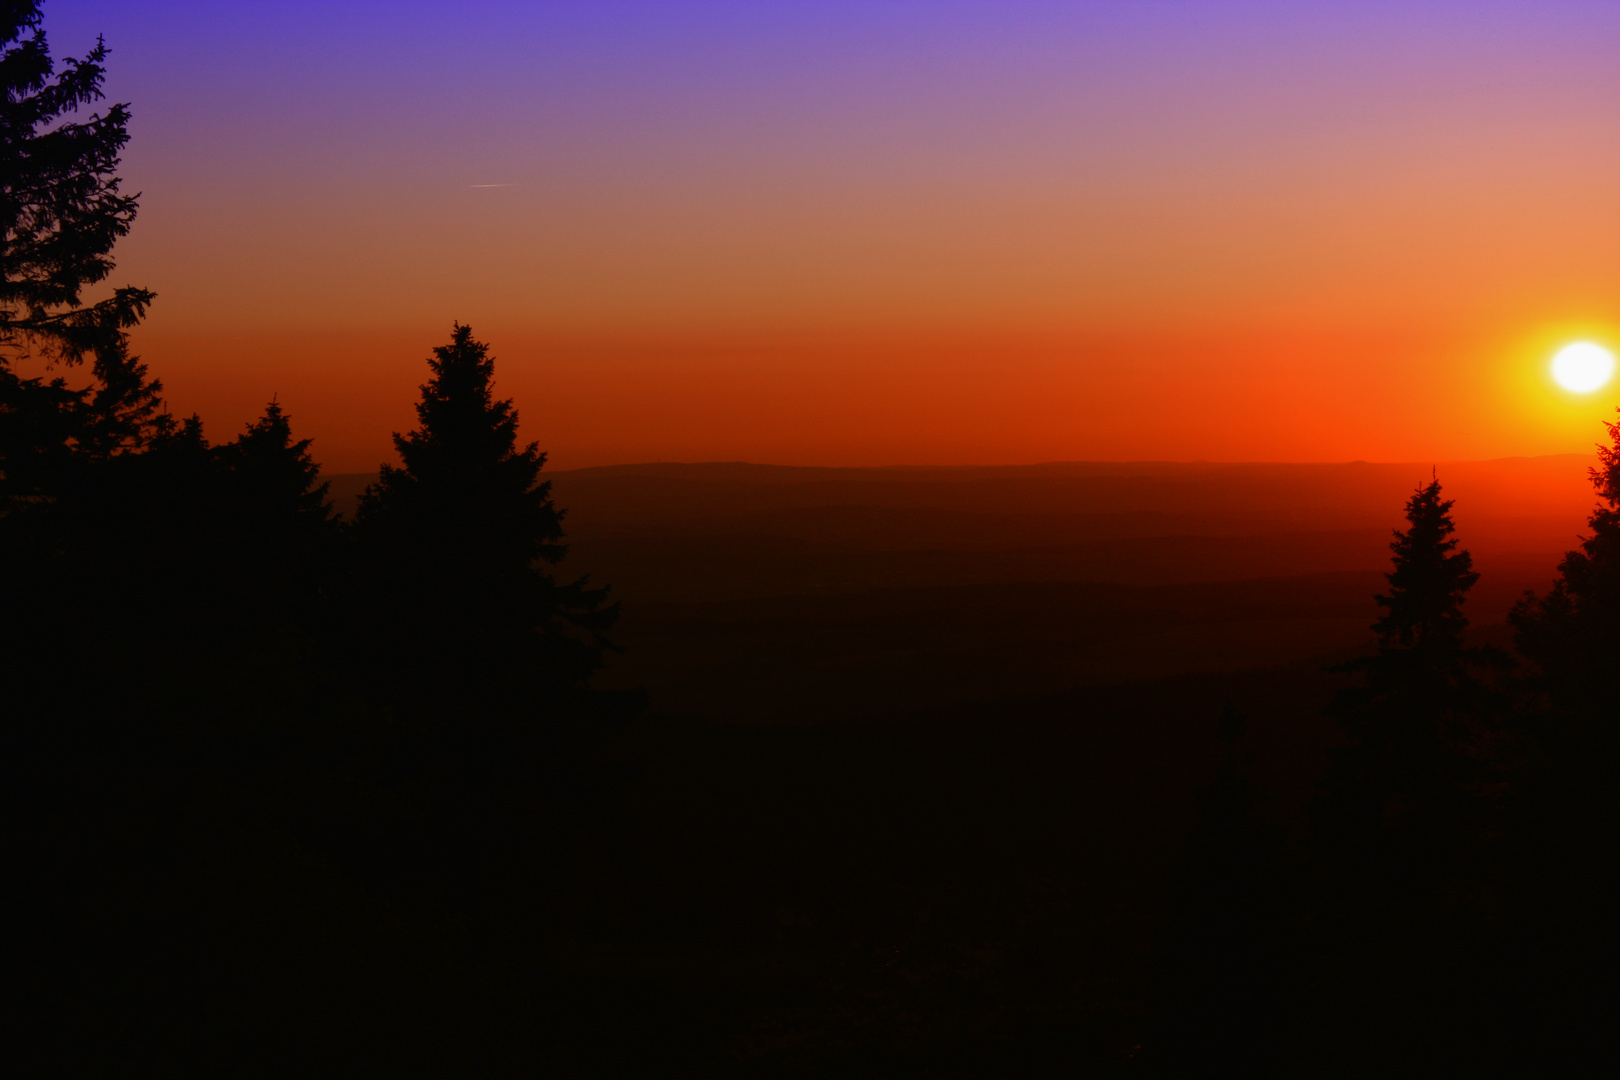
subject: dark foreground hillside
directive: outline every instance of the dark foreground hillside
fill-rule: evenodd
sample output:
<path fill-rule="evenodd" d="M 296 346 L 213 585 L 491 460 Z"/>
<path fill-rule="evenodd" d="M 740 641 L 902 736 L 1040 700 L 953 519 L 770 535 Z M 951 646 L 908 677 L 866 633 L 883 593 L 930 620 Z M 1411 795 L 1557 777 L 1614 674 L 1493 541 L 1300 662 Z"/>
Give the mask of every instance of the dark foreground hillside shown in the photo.
<path fill-rule="evenodd" d="M 1217 727 L 1225 705 L 1243 712 L 1265 798 L 1260 809 L 1292 842 L 1339 731 L 1322 713 L 1344 678 L 1325 669 L 1368 648 L 1402 500 L 1427 470 L 1414 466 L 1075 466 L 1014 470 L 785 470 L 743 466 L 644 466 L 556 474 L 573 550 L 562 567 L 612 584 L 625 609 L 602 685 L 646 689 L 650 708 L 600 752 L 603 811 L 559 863 L 552 917 L 568 929 L 542 951 L 554 993 L 537 1036 L 581 1071 L 678 1062 L 741 1075 L 1138 1075 L 1175 867 L 1218 763 Z M 1477 497 L 1457 514 L 1485 577 L 1468 598 L 1477 640 L 1505 641 L 1504 616 L 1525 588 L 1545 588 L 1585 506 L 1583 460 L 1546 459 L 1447 467 Z"/>
<path fill-rule="evenodd" d="M 554 498 L 565 509 L 570 552 L 561 569 L 607 583 L 625 606 L 605 684 L 648 689 L 653 711 L 739 721 L 828 722 L 1138 679 L 1262 667 L 1367 644 L 1402 502 L 1430 467 L 1415 464 L 1261 465 L 1073 463 L 1003 468 L 815 469 L 730 464 L 625 466 L 554 473 Z M 1467 608 L 1476 627 L 1500 623 L 1525 589 L 1545 589 L 1562 552 L 1580 535 L 1589 494 L 1585 457 L 1572 456 L 1449 464 L 1439 470 L 1459 504 L 1459 532 L 1483 574 Z M 369 476 L 332 477 L 334 504 L 349 508 Z"/>
<path fill-rule="evenodd" d="M 550 473 L 556 502 L 568 511 L 569 568 L 610 583 L 628 601 L 703 601 L 868 589 L 1044 581 L 1181 584 L 1387 568 L 1389 535 L 1411 490 L 1430 475 L 1429 464 L 1237 465 L 1154 463 L 1073 463 L 999 468 L 819 469 L 734 464 L 617 466 Z M 1440 465 L 1439 475 L 1457 504 L 1461 535 L 1478 560 L 1543 579 L 1582 530 L 1590 493 L 1585 456 L 1565 456 Z M 371 475 L 330 476 L 334 505 L 347 514 Z"/>
<path fill-rule="evenodd" d="M 1015 697 L 932 713 L 834 725 L 738 725 L 697 719 L 644 719 L 614 750 L 626 797 L 620 816 L 577 849 L 568 878 L 567 944 L 551 956 L 558 996 L 544 1010 L 578 1068 L 686 1061 L 718 1075 L 891 1076 L 1132 1075 L 1153 989 L 1153 956 L 1175 854 L 1190 830 L 1195 795 L 1215 773 L 1218 705 L 1232 700 L 1248 710 L 1279 820 L 1297 811 L 1333 733 L 1319 715 L 1335 681 L 1314 662 L 1257 672 L 1196 676 L 1046 695 Z"/>

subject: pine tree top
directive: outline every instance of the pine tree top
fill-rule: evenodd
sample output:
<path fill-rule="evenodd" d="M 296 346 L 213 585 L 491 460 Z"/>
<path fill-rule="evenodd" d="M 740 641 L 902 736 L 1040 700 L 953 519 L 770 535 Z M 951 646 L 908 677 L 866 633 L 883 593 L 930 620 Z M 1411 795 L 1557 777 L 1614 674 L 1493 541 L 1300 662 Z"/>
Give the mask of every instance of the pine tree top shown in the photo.
<path fill-rule="evenodd" d="M 116 170 L 128 136 L 128 106 L 120 103 L 80 120 L 63 119 L 101 98 L 107 47 L 101 40 L 83 59 L 66 59 L 59 73 L 46 45 L 38 2 L 0 3 L 0 171 L 0 345 L 39 348 L 70 363 L 122 344 L 122 331 L 138 322 L 154 295 L 145 289 L 121 288 L 105 301 L 86 306 L 81 299 L 83 287 L 103 281 L 113 269 L 112 247 L 131 228 L 139 197 L 122 194 Z"/>
<path fill-rule="evenodd" d="M 15 437 L 0 440 L 0 500 L 60 497 L 78 464 L 145 448 L 168 429 L 161 410 L 161 386 L 129 351 L 127 331 L 143 317 L 155 294 L 143 289 L 124 286 L 102 301 L 85 304 L 83 290 L 104 281 L 113 270 L 112 248 L 131 229 L 139 197 L 122 193 L 116 167 L 128 137 L 129 110 L 123 103 L 80 117 L 80 109 L 101 99 L 107 46 L 101 41 L 82 59 L 52 60 L 41 24 L 40 4 L 31 0 L 0 0 L 0 414 Z M 92 356 L 93 384 L 71 387 L 65 378 L 21 378 L 12 369 L 12 360 L 32 353 L 73 366 Z"/>
<path fill-rule="evenodd" d="M 1612 444 L 1597 446 L 1599 465 L 1591 468 L 1589 474 L 1600 501 L 1587 520 L 1591 533 L 1582 539 L 1579 550 L 1568 552 L 1560 567 L 1562 577 L 1558 587 L 1569 590 L 1579 606 L 1586 608 L 1609 626 L 1611 636 L 1620 626 L 1620 423 L 1604 422 Z"/>
<path fill-rule="evenodd" d="M 1450 513 L 1454 501 L 1442 499 L 1438 479 L 1419 487 L 1406 504 L 1407 530 L 1395 532 L 1393 569 L 1386 575 L 1391 591 L 1375 598 L 1386 613 L 1373 625 L 1383 647 L 1461 647 L 1463 633 L 1469 622 L 1460 610 L 1467 592 L 1480 577 L 1472 569 L 1471 554 L 1459 550 Z"/>
<path fill-rule="evenodd" d="M 493 390 L 494 362 L 485 343 L 473 339 L 470 326 L 455 323 L 450 345 L 435 347 L 428 363 L 433 377 L 420 387 L 421 398 L 416 406 L 419 427 L 404 435 L 394 434 L 394 443 L 407 469 L 422 482 L 453 479 L 462 484 L 473 476 L 499 468 L 529 478 L 525 488 L 532 486 L 545 460 L 534 443 L 520 451 L 517 446 L 518 414 L 511 399 L 495 400 Z"/>
<path fill-rule="evenodd" d="M 1604 421 L 1604 425 L 1611 439 L 1611 445 L 1605 446 L 1600 444 L 1596 447 L 1600 464 L 1589 469 L 1589 475 L 1601 499 L 1608 504 L 1607 511 L 1610 515 L 1620 515 L 1620 423 Z M 1620 415 L 1620 406 L 1615 411 Z"/>
<path fill-rule="evenodd" d="M 319 481 L 319 467 L 309 452 L 312 439 L 293 440 L 289 419 L 277 401 L 272 400 L 258 419 L 249 424 L 234 441 L 219 448 L 219 455 L 235 477 L 245 506 L 274 521 L 303 520 L 311 526 L 324 526 L 332 515 L 326 498 L 329 485 Z"/>
<path fill-rule="evenodd" d="M 564 557 L 562 514 L 551 502 L 549 483 L 538 479 L 546 458 L 535 443 L 519 446 L 514 402 L 494 396 L 494 359 L 467 326 L 456 323 L 449 344 L 435 348 L 428 362 L 432 377 L 422 385 L 415 430 L 394 436 L 403 467 L 384 467 L 361 500 L 355 522 L 370 602 L 382 621 L 376 630 L 392 686 L 418 686 L 421 664 L 446 665 L 460 672 L 458 693 L 505 694 L 522 684 L 542 702 L 561 688 L 579 689 L 598 664 L 618 608 L 607 603 L 607 589 L 590 587 L 585 580 L 557 581 L 550 570 Z"/>
<path fill-rule="evenodd" d="M 358 520 L 363 525 L 389 519 L 392 528 L 446 552 L 459 549 L 487 565 L 505 564 L 521 572 L 537 561 L 556 563 L 563 555 L 561 513 L 550 502 L 550 484 L 539 479 L 546 457 L 534 442 L 520 448 L 517 439 L 518 413 L 512 400 L 494 397 L 494 364 L 486 344 L 475 339 L 469 326 L 455 323 L 450 344 L 436 347 L 428 362 L 432 377 L 420 387 L 416 429 L 393 437 L 404 468 L 385 466 L 361 503 Z"/>

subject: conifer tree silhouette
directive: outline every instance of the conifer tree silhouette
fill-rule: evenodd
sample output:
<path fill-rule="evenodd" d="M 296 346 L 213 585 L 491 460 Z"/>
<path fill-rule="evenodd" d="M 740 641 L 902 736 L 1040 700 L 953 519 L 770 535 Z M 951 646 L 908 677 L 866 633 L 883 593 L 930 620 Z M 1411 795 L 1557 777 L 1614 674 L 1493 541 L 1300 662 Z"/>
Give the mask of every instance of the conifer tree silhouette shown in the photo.
<path fill-rule="evenodd" d="M 97 648 L 89 639 L 141 605 L 113 612 L 129 595 L 118 569 L 139 563 L 145 538 L 119 513 L 132 487 L 127 459 L 175 426 L 160 410 L 159 386 L 129 352 L 126 331 L 141 318 L 154 295 L 145 289 L 123 288 L 98 303 L 85 303 L 84 290 L 104 281 L 113 270 L 112 247 L 128 232 L 136 212 L 136 198 L 120 192 L 119 155 L 128 138 L 129 111 L 122 103 L 80 119 L 81 108 L 101 99 L 107 48 L 101 41 L 84 58 L 57 65 L 50 54 L 37 1 L 0 1 L 0 554 L 10 571 L 9 616 L 0 621 L 0 648 L 16 666 L 14 731 L 38 735 L 66 725 L 45 719 L 68 705 L 50 694 L 70 680 L 87 713 L 97 713 L 87 691 L 99 676 L 116 683 L 107 663 L 87 663 Z M 65 375 L 21 375 L 24 361 L 77 366 L 92 358 L 89 381 L 71 384 Z M 123 655 L 126 648 L 100 654 L 104 660 Z"/>
<path fill-rule="evenodd" d="M 1513 614 L 1518 650 L 1537 665 L 1536 687 L 1567 720 L 1579 715 L 1598 722 L 1590 734 L 1615 735 L 1614 708 L 1620 688 L 1620 424 L 1605 422 L 1612 444 L 1598 447 L 1599 465 L 1588 470 L 1600 501 L 1587 519 L 1591 531 L 1576 550 L 1568 551 L 1559 566 L 1559 578 L 1546 596 L 1526 598 Z"/>
<path fill-rule="evenodd" d="M 1524 1011 L 1540 1018 L 1534 1030 L 1536 1046 L 1557 1049 L 1540 1055 L 1568 1074 L 1607 1050 L 1609 962 L 1614 950 L 1611 869 L 1597 853 L 1610 849 L 1620 820 L 1613 778 L 1620 755 L 1620 424 L 1606 423 L 1611 444 L 1597 447 L 1599 462 L 1589 473 L 1600 500 L 1588 518 L 1590 533 L 1559 564 L 1559 576 L 1546 596 L 1527 596 L 1511 614 L 1517 650 L 1531 662 L 1517 724 L 1518 849 L 1511 898 L 1518 906 Z"/>
<path fill-rule="evenodd" d="M 37 1 L 0 3 L 0 201 L 0 414 L 6 434 L 0 441 L 0 496 L 15 509 L 17 501 L 52 495 L 65 481 L 64 469 L 76 460 L 116 453 L 142 444 L 160 423 L 160 384 L 147 378 L 146 367 L 128 352 L 127 330 L 141 319 L 155 295 L 148 290 L 125 286 L 103 301 L 85 304 L 83 290 L 106 279 L 113 269 L 112 246 L 131 229 L 138 198 L 121 193 L 116 168 L 128 135 L 129 109 L 121 103 L 79 121 L 66 118 L 101 98 L 107 47 L 101 42 L 81 60 L 68 59 L 59 73 L 49 53 Z M 16 370 L 17 358 L 31 354 L 73 366 L 92 356 L 90 384 L 72 387 L 65 377 L 21 377 Z"/>
<path fill-rule="evenodd" d="M 1395 534 L 1389 592 L 1375 597 L 1384 613 L 1372 626 L 1379 639 L 1376 654 L 1345 666 L 1362 677 L 1360 684 L 1339 694 L 1332 709 L 1347 729 L 1350 745 L 1338 755 L 1336 780 L 1353 784 L 1343 795 L 1362 801 L 1360 813 L 1375 814 L 1379 831 L 1404 831 L 1403 819 L 1424 819 L 1457 776 L 1482 692 L 1472 669 L 1490 657 L 1465 645 L 1466 617 L 1461 610 L 1467 593 L 1478 579 L 1469 552 L 1459 550 L 1450 513 L 1453 503 L 1442 498 L 1438 480 L 1419 488 L 1406 505 L 1408 528 Z"/>
<path fill-rule="evenodd" d="M 1329 710 L 1345 728 L 1346 746 L 1332 752 L 1329 775 L 1315 814 L 1315 842 L 1321 890 L 1316 919 L 1327 961 L 1326 985 L 1342 997 L 1332 1010 L 1344 1039 L 1354 1030 L 1362 1060 L 1350 1072 L 1395 1053 L 1432 1061 L 1459 1060 L 1480 1049 L 1468 973 L 1487 960 L 1477 941 L 1483 915 L 1477 908 L 1495 809 L 1485 797 L 1479 748 L 1497 724 L 1497 702 L 1483 674 L 1504 661 L 1497 651 L 1468 646 L 1462 604 L 1478 577 L 1468 552 L 1459 549 L 1448 501 L 1437 479 L 1419 488 L 1406 504 L 1407 529 L 1396 532 L 1388 592 L 1375 598 L 1384 611 L 1373 627 L 1379 639 L 1375 654 L 1340 668 L 1359 676 L 1358 684 L 1338 692 Z"/>
<path fill-rule="evenodd" d="M 233 477 L 236 498 L 253 526 L 276 531 L 292 528 L 322 528 L 331 521 L 332 511 L 325 498 L 329 485 L 319 481 L 319 467 L 310 454 L 311 439 L 293 440 L 291 424 L 278 402 L 272 401 L 266 407 L 265 412 L 232 442 L 220 447 L 220 456 Z"/>
<path fill-rule="evenodd" d="M 365 695 L 389 707 L 397 720 L 389 767 L 378 779 L 402 808 L 396 832 L 378 846 L 397 853 L 388 872 L 404 891 L 443 895 L 478 942 L 498 933 L 491 906 L 526 891 L 514 882 L 541 871 L 532 826 L 550 793 L 568 743 L 597 702 L 586 681 L 599 664 L 617 608 L 583 580 L 558 582 L 552 570 L 564 554 L 561 516 L 540 473 L 546 459 L 535 444 L 518 446 L 516 408 L 493 393 L 494 362 L 467 326 L 456 324 L 449 344 L 435 348 L 417 408 L 418 427 L 394 438 L 403 467 L 386 467 L 363 496 L 354 525 L 361 584 L 355 633 L 370 680 Z"/>
<path fill-rule="evenodd" d="M 250 587 L 252 607 L 277 610 L 278 617 L 308 619 L 312 612 L 294 613 L 289 606 L 309 603 L 325 588 L 337 554 L 338 528 L 326 496 L 328 484 L 319 481 L 319 467 L 310 454 L 311 439 L 294 440 L 289 419 L 276 401 L 239 436 L 215 451 L 221 467 L 221 496 L 219 510 L 232 534 L 233 578 Z"/>
<path fill-rule="evenodd" d="M 120 191 L 117 169 L 130 118 L 123 104 L 86 117 L 75 115 L 101 97 L 105 45 L 57 69 L 47 49 L 38 3 L 0 1 L 0 555 L 7 572 L 0 640 L 9 849 L 19 870 L 18 923 L 29 928 L 16 961 L 30 993 L 21 1071 L 107 1076 L 157 1068 L 180 1073 L 232 1068 L 250 1043 L 256 1068 L 294 1072 L 294 1064 L 264 1065 L 268 1041 L 300 1055 L 337 1029 L 304 1003 L 343 974 L 369 989 L 340 997 L 386 996 L 392 946 L 378 944 L 362 890 L 345 877 L 342 817 L 365 798 L 355 783 L 366 705 L 323 695 L 338 680 L 313 638 L 325 616 L 322 590 L 342 563 L 342 534 L 330 521 L 306 442 L 296 441 L 278 405 L 227 446 L 210 446 L 198 417 L 180 421 L 163 413 L 159 385 L 130 351 L 127 335 L 154 296 L 133 287 L 89 303 L 87 289 L 108 282 L 115 242 L 131 228 L 137 201 Z M 368 948 L 376 975 L 333 955 Z"/>
<path fill-rule="evenodd" d="M 415 654 L 400 674 L 403 682 L 437 697 L 418 674 L 449 688 L 449 698 L 464 703 L 481 694 L 517 689 L 525 683 L 544 686 L 556 705 L 566 690 L 580 688 L 598 665 L 618 608 L 607 604 L 607 589 L 591 589 L 584 580 L 558 582 L 549 570 L 564 557 L 562 514 L 551 502 L 549 481 L 539 480 L 546 458 L 534 442 L 520 449 L 516 440 L 518 414 L 511 400 L 493 397 L 494 362 L 468 326 L 455 325 L 450 345 L 435 348 L 429 366 L 433 377 L 421 387 L 417 428 L 394 439 L 404 467 L 382 466 L 378 481 L 365 492 L 356 516 L 356 529 L 368 554 L 386 576 L 387 591 L 409 606 L 390 613 L 406 639 L 395 638 L 396 660 Z"/>

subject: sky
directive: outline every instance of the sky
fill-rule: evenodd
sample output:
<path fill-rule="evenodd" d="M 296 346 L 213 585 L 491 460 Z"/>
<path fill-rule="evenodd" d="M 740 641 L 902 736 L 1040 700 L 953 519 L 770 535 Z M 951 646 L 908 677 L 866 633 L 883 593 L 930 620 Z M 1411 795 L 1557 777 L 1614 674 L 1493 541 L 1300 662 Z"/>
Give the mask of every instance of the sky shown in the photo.
<path fill-rule="evenodd" d="M 135 114 L 121 175 L 142 206 L 111 283 L 149 286 L 160 297 L 134 339 L 178 413 L 200 412 L 212 438 L 229 438 L 275 395 L 329 472 L 368 471 L 392 455 L 388 433 L 408 427 L 426 356 L 460 320 L 493 347 L 500 392 L 516 399 L 524 427 L 561 468 L 665 459 L 846 465 L 1118 460 L 1440 461 L 1590 451 L 1620 388 L 1573 396 L 1548 378 L 1553 350 L 1578 339 L 1620 346 L 1620 2 L 992 1 L 988 2 L 382 3 L 46 1 L 46 27 L 56 56 L 81 55 L 101 33 L 111 48 L 107 94 Z"/>

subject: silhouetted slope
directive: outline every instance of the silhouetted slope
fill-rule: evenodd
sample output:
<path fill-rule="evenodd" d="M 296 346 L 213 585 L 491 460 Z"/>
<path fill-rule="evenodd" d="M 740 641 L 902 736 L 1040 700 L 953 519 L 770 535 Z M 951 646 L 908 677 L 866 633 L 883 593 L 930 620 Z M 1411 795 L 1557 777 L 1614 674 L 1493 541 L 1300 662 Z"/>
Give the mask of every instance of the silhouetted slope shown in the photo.
<path fill-rule="evenodd" d="M 1061 545 L 959 550 L 932 548 L 908 550 L 813 542 L 794 537 L 732 535 L 712 536 L 620 536 L 585 538 L 573 546 L 571 566 L 615 583 L 616 591 L 632 602 L 684 602 L 853 592 L 887 588 L 918 588 L 1046 582 L 1136 584 L 1190 584 L 1287 575 L 1376 570 L 1387 547 L 1387 532 L 1365 529 L 1341 532 L 1228 537 L 1142 536 Z"/>
<path fill-rule="evenodd" d="M 627 651 L 609 663 L 610 684 L 647 687 L 654 709 L 753 720 L 840 718 L 1137 679 L 1269 665 L 1364 645 L 1403 499 L 1430 470 L 1420 465 L 1234 465 L 1155 463 L 1069 463 L 1001 468 L 820 469 L 729 464 L 624 466 L 557 473 L 553 492 L 566 517 L 570 549 L 562 569 L 611 583 L 626 612 L 618 638 Z M 1485 574 L 1468 607 L 1476 626 L 1500 622 L 1525 588 L 1545 588 L 1587 502 L 1584 458 L 1573 456 L 1445 465 L 1440 471 L 1458 498 L 1458 526 Z M 341 509 L 371 477 L 331 477 L 334 501 Z"/>
<path fill-rule="evenodd" d="M 1156 514 L 1179 520 L 1214 517 L 1266 523 L 1264 531 L 1396 527 L 1404 494 L 1430 474 L 1431 463 L 1353 463 L 1339 464 L 1057 463 L 1039 466 L 831 469 L 725 464 L 656 464 L 583 469 L 557 473 L 555 492 L 561 504 L 577 507 L 570 528 L 579 535 L 618 530 L 737 532 L 736 522 L 763 513 L 833 507 L 931 508 L 971 518 L 987 515 L 1004 522 L 998 539 L 1018 541 L 1028 529 L 1030 516 L 1059 517 L 1093 514 Z M 1474 522 L 1547 518 L 1578 530 L 1587 496 L 1584 455 L 1439 464 L 1441 475 Z M 912 541 L 927 540 L 936 522 L 924 520 Z"/>
<path fill-rule="evenodd" d="M 1313 662 L 1278 670 L 1198 676 L 1059 694 L 1024 695 L 870 724 L 766 727 L 669 720 L 639 725 L 619 748 L 627 776 L 627 825 L 580 849 L 549 909 L 569 927 L 569 946 L 553 953 L 556 993 L 544 1002 L 549 1031 L 594 1074 L 640 1061 L 693 1062 L 710 1076 L 1129 1075 L 1151 988 L 1151 957 L 1176 851 L 1191 827 L 1193 798 L 1217 766 L 1212 730 L 1222 700 L 1246 710 L 1272 817 L 1296 816 L 1334 732 L 1319 716 L 1336 680 Z"/>
<path fill-rule="evenodd" d="M 1382 568 L 1402 499 L 1431 468 L 1420 464 L 1234 465 L 1155 463 L 1062 463 L 1049 466 L 827 469 L 727 464 L 657 464 L 586 469 L 554 473 L 554 497 L 568 512 L 569 568 L 612 583 L 621 599 L 674 601 L 875 588 L 1041 580 L 1134 583 L 1198 582 Z M 1516 588 L 1545 586 L 1558 557 L 1583 529 L 1586 458 L 1567 456 L 1444 464 L 1440 471 L 1459 501 L 1459 527 L 1484 567 L 1511 564 Z M 370 475 L 331 476 L 333 505 L 348 514 Z"/>
<path fill-rule="evenodd" d="M 855 506 L 945 510 L 968 518 L 1005 521 L 1003 536 L 1019 536 L 1032 516 L 1157 513 L 1183 519 L 1213 515 L 1335 528 L 1399 524 L 1397 509 L 1408 490 L 1435 467 L 1476 519 L 1548 518 L 1582 524 L 1579 508 L 1589 500 L 1586 455 L 1558 455 L 1477 462 L 1425 463 L 1260 464 L 1089 462 L 997 467 L 817 468 L 725 463 L 657 463 L 552 471 L 558 503 L 575 507 L 572 530 L 664 529 L 676 522 L 712 529 L 714 522 L 783 510 Z M 372 474 L 331 475 L 334 505 L 347 514 Z"/>
<path fill-rule="evenodd" d="M 1141 587 L 1056 583 L 876 590 L 854 594 L 751 599 L 698 604 L 648 604 L 629 607 L 622 632 L 631 647 L 608 666 L 607 679 L 650 689 L 655 709 L 736 720 L 816 722 L 897 715 L 1010 696 L 1067 692 L 1090 686 L 1183 674 L 1260 667 L 1357 647 L 1369 640 L 1370 595 L 1381 579 L 1369 573 L 1208 585 Z"/>

